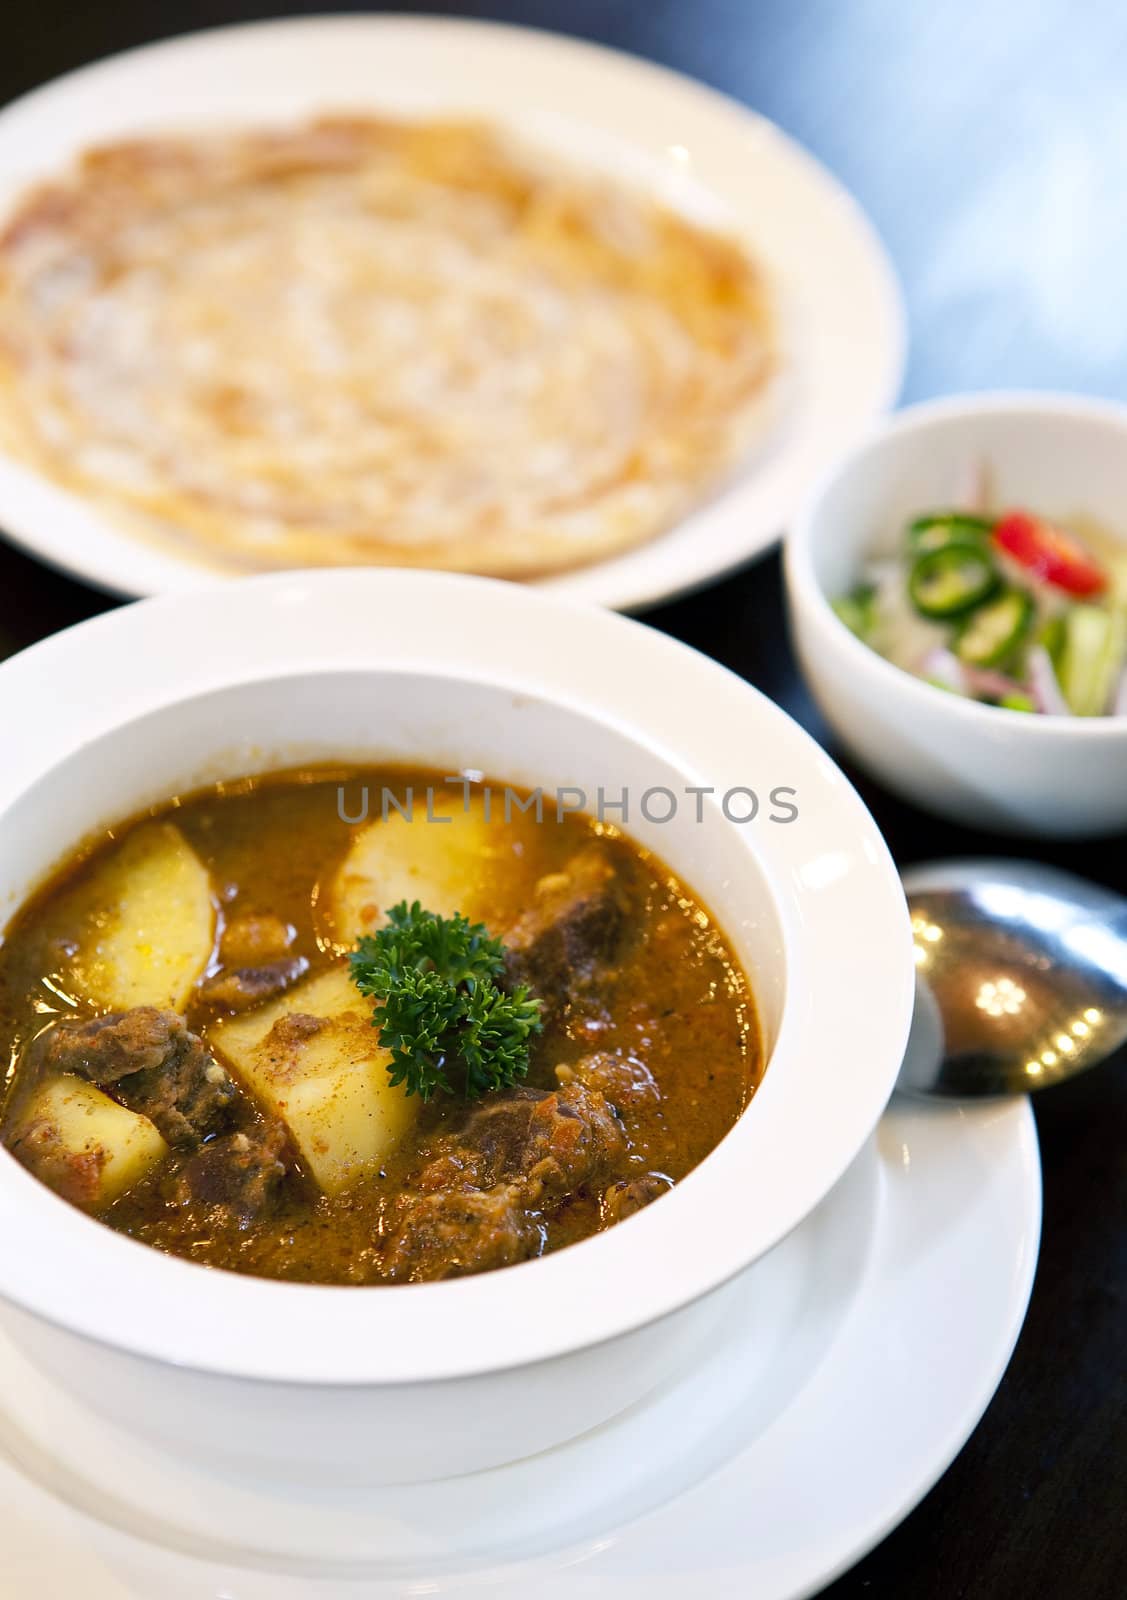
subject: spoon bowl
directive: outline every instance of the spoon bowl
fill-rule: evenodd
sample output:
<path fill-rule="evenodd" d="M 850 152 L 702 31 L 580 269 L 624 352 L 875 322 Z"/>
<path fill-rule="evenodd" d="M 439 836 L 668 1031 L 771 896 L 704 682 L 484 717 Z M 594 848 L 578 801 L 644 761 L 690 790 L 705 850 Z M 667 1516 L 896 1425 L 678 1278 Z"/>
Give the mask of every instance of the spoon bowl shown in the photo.
<path fill-rule="evenodd" d="M 917 972 L 917 1005 L 898 1089 L 927 1097 L 974 1097 L 1025 1093 L 1061 1081 L 1103 1060 L 1127 1038 L 1127 900 L 1066 873 L 1032 863 L 958 860 L 912 868 L 902 878 L 911 910 Z"/>

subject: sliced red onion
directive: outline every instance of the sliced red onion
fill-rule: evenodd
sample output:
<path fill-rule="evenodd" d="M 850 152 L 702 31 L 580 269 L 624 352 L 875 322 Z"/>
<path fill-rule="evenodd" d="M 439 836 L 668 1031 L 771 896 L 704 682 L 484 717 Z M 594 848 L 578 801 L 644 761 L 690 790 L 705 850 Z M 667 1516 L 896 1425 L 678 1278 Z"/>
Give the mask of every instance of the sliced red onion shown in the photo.
<path fill-rule="evenodd" d="M 953 508 L 976 514 L 985 514 L 989 503 L 989 471 L 987 463 L 982 457 L 965 461 L 955 481 L 952 502 Z"/>
<path fill-rule="evenodd" d="M 1033 697 L 1041 712 L 1049 715 L 1072 716 L 1072 712 L 1061 690 L 1051 659 L 1043 646 L 1037 645 L 1029 650 L 1027 659 L 1030 687 Z"/>
<path fill-rule="evenodd" d="M 928 652 L 921 661 L 919 670 L 922 675 L 943 684 L 946 688 L 969 697 L 982 696 L 992 700 L 999 700 L 1016 695 L 1030 695 L 1026 685 L 992 669 L 971 666 L 961 661 L 950 650 L 940 647 Z M 1032 697 L 1041 709 L 1040 698 L 1034 691 Z"/>
<path fill-rule="evenodd" d="M 1029 697 L 1028 690 L 1024 684 L 1005 675 L 988 668 L 969 667 L 964 665 L 964 671 L 968 685 L 974 693 L 998 700 L 1015 695 Z"/>
<path fill-rule="evenodd" d="M 941 684 L 953 692 L 966 696 L 971 693 L 965 667 L 952 652 L 942 647 L 935 647 L 927 652 L 920 661 L 918 670 L 920 675 Z"/>

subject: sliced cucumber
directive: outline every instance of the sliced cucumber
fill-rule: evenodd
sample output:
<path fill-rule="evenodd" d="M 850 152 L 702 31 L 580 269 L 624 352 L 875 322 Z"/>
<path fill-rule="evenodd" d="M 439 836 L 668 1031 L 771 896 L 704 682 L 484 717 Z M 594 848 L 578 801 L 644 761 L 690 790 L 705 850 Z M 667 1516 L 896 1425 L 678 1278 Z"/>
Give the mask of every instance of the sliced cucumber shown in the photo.
<path fill-rule="evenodd" d="M 876 587 L 871 584 L 860 584 L 847 594 L 832 602 L 833 609 L 839 618 L 858 638 L 867 643 L 871 638 L 876 620 Z"/>
<path fill-rule="evenodd" d="M 1098 716 L 1104 714 L 1120 676 L 1127 653 L 1127 615 L 1121 610 L 1109 611 L 1095 605 L 1075 604 L 1065 615 L 1065 634 L 1059 669 L 1061 689 L 1072 711 L 1078 716 Z"/>
<path fill-rule="evenodd" d="M 916 557 L 908 576 L 908 592 L 914 607 L 921 615 L 931 619 L 949 619 L 959 617 L 979 605 L 993 593 L 998 583 L 997 573 L 989 554 L 984 547 L 968 542 L 950 542 L 937 549 L 923 552 Z"/>
<path fill-rule="evenodd" d="M 961 625 L 954 641 L 955 654 L 966 664 L 978 667 L 997 667 L 1003 665 L 1016 653 L 1030 631 L 1034 615 L 1034 605 L 1031 597 L 1022 590 L 1011 588 L 975 608 Z"/>
<path fill-rule="evenodd" d="M 1055 670 L 1059 669 L 1065 642 L 1065 616 L 1059 613 L 1047 618 L 1042 624 L 1038 632 L 1038 641 L 1046 651 Z"/>
<path fill-rule="evenodd" d="M 941 548 L 952 543 L 968 543 L 986 545 L 994 523 L 969 513 L 950 511 L 932 513 L 918 517 L 909 524 L 907 532 L 908 542 L 912 550 L 918 553 Z"/>

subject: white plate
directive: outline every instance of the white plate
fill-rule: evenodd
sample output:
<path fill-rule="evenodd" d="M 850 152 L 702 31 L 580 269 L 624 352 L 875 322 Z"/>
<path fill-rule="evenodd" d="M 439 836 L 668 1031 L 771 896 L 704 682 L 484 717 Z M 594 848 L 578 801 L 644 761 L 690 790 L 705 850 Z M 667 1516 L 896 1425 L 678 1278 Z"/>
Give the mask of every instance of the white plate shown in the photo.
<path fill-rule="evenodd" d="M 976 1425 L 1003 1374 L 1024 1316 L 1035 1270 L 1040 1224 L 1040 1172 L 1032 1113 L 1023 1101 L 978 1108 L 939 1109 L 895 1101 L 866 1150 L 826 1202 L 776 1251 L 724 1291 L 730 1313 L 707 1362 L 602 1430 L 520 1465 L 440 1484 L 378 1492 L 378 1499 L 269 1494 L 252 1482 L 205 1480 L 172 1460 L 140 1448 L 57 1395 L 5 1344 L 0 1346 L 0 1594 L 7 1600 L 81 1593 L 86 1600 L 382 1600 L 410 1595 L 477 1594 L 496 1600 L 678 1600 L 698 1591 L 716 1600 L 799 1600 L 817 1590 L 876 1543 L 933 1485 Z"/>
<path fill-rule="evenodd" d="M 264 23 L 212 31 L 133 51 L 61 78 L 0 113 L 0 214 L 33 180 L 56 171 L 91 143 L 144 129 L 294 119 L 331 107 L 376 108 L 406 113 L 478 111 L 581 160 L 638 179 L 673 203 L 726 221 L 745 237 L 782 286 L 790 369 L 782 415 L 762 450 L 725 489 L 671 532 L 623 556 L 546 581 L 549 588 L 621 610 L 643 607 L 708 582 L 774 545 L 810 481 L 855 441 L 898 394 L 905 352 L 904 314 L 897 282 L 881 243 L 852 199 L 815 161 L 764 118 L 684 77 L 617 53 L 549 34 L 473 22 L 395 17 L 337 17 Z M 31 553 L 101 588 L 130 597 L 181 589 L 228 569 L 180 549 L 135 539 L 83 500 L 0 457 L 0 527 Z"/>

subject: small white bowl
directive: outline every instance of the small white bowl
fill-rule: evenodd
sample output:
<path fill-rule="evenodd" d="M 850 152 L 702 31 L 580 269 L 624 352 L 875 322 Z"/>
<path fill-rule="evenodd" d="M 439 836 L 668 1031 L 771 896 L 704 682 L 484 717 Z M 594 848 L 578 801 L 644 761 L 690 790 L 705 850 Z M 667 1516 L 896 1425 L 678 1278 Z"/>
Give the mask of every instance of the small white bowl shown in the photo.
<path fill-rule="evenodd" d="M 912 1005 L 913 969 L 907 913 L 897 873 L 872 819 L 833 763 L 782 711 L 721 667 L 637 623 L 513 586 L 434 574 L 370 570 L 288 574 L 143 602 L 58 635 L 0 667 L 0 716 L 7 736 L 0 776 L 0 921 L 83 835 L 191 785 L 308 759 L 383 758 L 482 771 L 504 782 L 631 791 L 630 833 L 658 852 L 713 911 L 752 978 L 769 1062 L 762 1086 L 729 1136 L 681 1185 L 634 1218 L 570 1249 L 495 1273 L 437 1284 L 370 1288 L 294 1285 L 219 1272 L 149 1249 L 70 1208 L 0 1150 L 0 1296 L 3 1319 L 34 1359 L 91 1406 L 180 1454 L 229 1470 L 392 1481 L 429 1479 L 515 1460 L 601 1424 L 689 1360 L 720 1310 L 713 1291 L 768 1250 L 814 1209 L 856 1155 L 883 1109 L 900 1065 Z M 648 821 L 639 808 L 646 787 L 695 787 L 718 797 L 682 801 L 672 822 Z M 726 819 L 718 798 L 736 787 L 758 792 L 761 812 L 751 823 Z M 775 787 L 791 789 L 790 806 L 767 799 Z M 751 811 L 746 795 L 728 804 L 733 816 Z"/>
<path fill-rule="evenodd" d="M 1066 837 L 1099 834 L 1127 827 L 1127 717 L 1077 718 L 1024 714 L 978 704 L 936 688 L 887 662 L 855 637 L 835 614 L 830 603 L 856 581 L 866 556 L 894 551 L 906 520 L 923 510 L 948 503 L 969 462 L 985 461 L 997 504 L 1025 506 L 1064 521 L 1081 514 L 1127 540 L 1127 408 L 1068 396 L 1001 394 L 946 399 L 905 409 L 876 430 L 813 490 L 786 540 L 785 565 L 792 630 L 803 669 L 822 711 L 857 762 L 893 790 L 916 804 L 979 829 Z"/>

